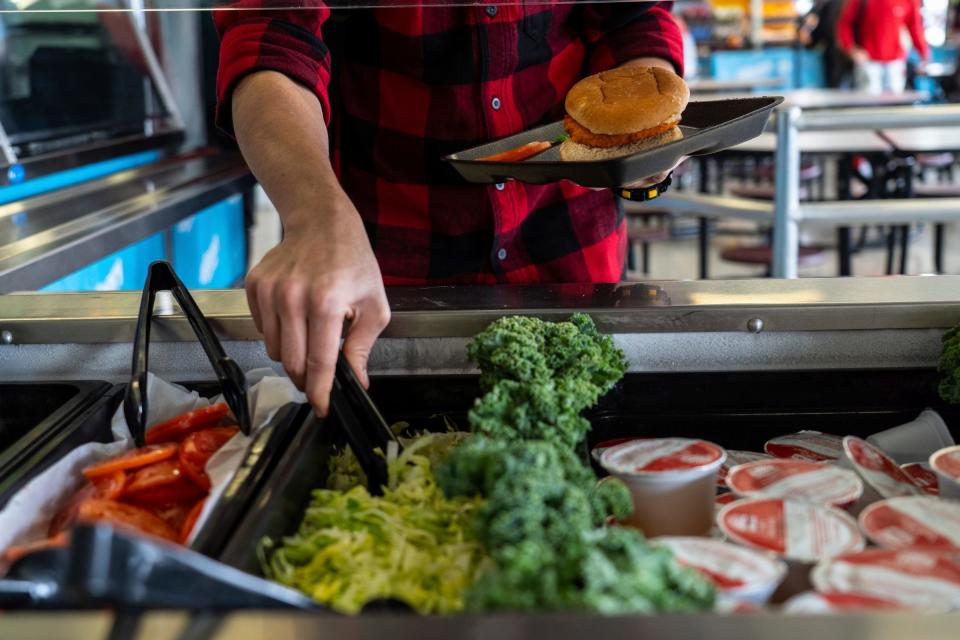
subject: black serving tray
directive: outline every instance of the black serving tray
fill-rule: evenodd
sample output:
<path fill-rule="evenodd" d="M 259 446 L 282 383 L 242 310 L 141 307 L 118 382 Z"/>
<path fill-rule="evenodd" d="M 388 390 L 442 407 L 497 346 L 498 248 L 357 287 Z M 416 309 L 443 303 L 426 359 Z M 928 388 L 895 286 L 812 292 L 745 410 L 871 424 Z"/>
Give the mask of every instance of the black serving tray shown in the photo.
<path fill-rule="evenodd" d="M 561 161 L 557 145 L 529 160 L 518 162 L 491 162 L 478 159 L 514 148 L 532 141 L 552 141 L 564 133 L 563 122 L 556 122 L 444 157 L 470 183 L 499 183 L 511 178 L 534 185 L 566 180 L 588 187 L 602 188 L 623 186 L 671 169 L 684 157 L 716 153 L 756 137 L 763 132 L 773 109 L 783 101 L 782 97 L 747 98 L 689 102 L 682 116 L 683 138 L 636 154 L 607 160 L 587 161 Z"/>
<path fill-rule="evenodd" d="M 290 404 L 279 410 L 271 422 L 261 429 L 248 447 L 245 458 L 190 546 L 190 551 L 205 556 L 217 556 L 233 533 L 237 522 L 249 510 L 251 501 L 261 494 L 261 486 L 274 470 L 277 463 L 310 411 L 308 405 Z M 41 566 L 44 558 L 51 562 L 69 563 L 71 569 L 69 575 L 75 584 L 70 596 L 78 598 L 77 585 L 95 585 L 104 568 L 98 564 L 105 557 L 113 558 L 112 579 L 118 579 L 120 569 L 132 572 L 125 580 L 133 580 L 132 575 L 145 570 L 146 563 L 158 564 L 154 570 L 160 574 L 203 561 L 191 560 L 189 555 L 170 559 L 171 567 L 163 568 L 163 557 L 168 550 L 181 550 L 177 547 L 158 544 L 146 538 L 126 535 L 103 526 L 87 528 L 98 531 L 96 535 L 71 539 L 70 553 L 51 553 L 31 554 L 13 566 L 7 579 L 17 579 L 19 566 L 24 563 L 35 571 L 38 560 L 30 556 L 39 555 Z M 125 386 L 121 385 L 112 388 L 97 402 L 32 456 L 30 460 L 0 487 L 0 503 L 4 503 L 28 482 L 78 446 L 92 442 L 112 442 L 111 418 L 122 402 Z M 179 594 L 165 593 L 152 584 L 150 591 L 145 589 L 131 594 L 132 601 L 149 597 L 160 603 L 166 596 L 174 603 Z M 212 397 L 220 391 L 217 383 L 204 382 L 184 385 L 206 397 Z M 175 582 L 163 584 L 168 591 L 181 591 L 186 587 Z M 143 558 L 122 557 L 123 553 L 133 550 Z M 61 567 L 47 569 L 48 574 L 66 570 Z M 82 567 L 87 567 L 91 573 L 84 575 Z M 116 532 L 116 540 L 108 539 Z M 4 596 L 0 583 L 0 599 Z M 95 549 L 90 545 L 102 545 Z"/>
<path fill-rule="evenodd" d="M 90 407 L 111 387 L 108 383 L 96 381 L 63 381 L 65 382 L 0 383 L 0 508 L 6 501 L 3 497 L 9 477 L 38 451 L 63 431 L 75 417 Z"/>

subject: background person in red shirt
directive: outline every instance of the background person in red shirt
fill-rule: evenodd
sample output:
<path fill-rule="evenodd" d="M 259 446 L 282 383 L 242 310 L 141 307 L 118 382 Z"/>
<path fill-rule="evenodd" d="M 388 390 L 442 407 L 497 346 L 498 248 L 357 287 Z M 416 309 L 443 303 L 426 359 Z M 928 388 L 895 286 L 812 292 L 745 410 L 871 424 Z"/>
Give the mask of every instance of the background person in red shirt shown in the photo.
<path fill-rule="evenodd" d="M 297 9 L 279 9 L 267 0 L 238 0 L 213 13 L 222 40 L 218 84 L 218 124 L 236 136 L 244 157 L 281 215 L 285 237 L 247 276 L 248 302 L 270 358 L 279 361 L 322 416 L 326 411 L 344 320 L 351 321 L 342 349 L 363 384 L 367 384 L 366 365 L 372 345 L 391 317 L 384 290 L 385 284 L 457 284 L 619 281 L 624 265 L 626 234 L 623 210 L 610 190 L 590 190 L 568 183 L 533 185 L 511 182 L 494 185 L 469 185 L 441 160 L 444 155 L 562 118 L 566 91 L 584 76 L 625 64 L 666 67 L 683 73 L 683 45 L 669 2 L 565 3 L 550 1 L 445 7 L 388 8 L 392 0 L 381 0 L 381 8 L 332 11 L 323 1 L 307 0 Z"/>
<path fill-rule="evenodd" d="M 907 52 L 903 45 L 903 30 L 907 31 L 918 53 L 924 61 L 929 60 L 930 52 L 924 36 L 919 0 L 847 0 L 837 25 L 838 40 L 842 48 L 847 51 L 855 65 L 854 77 L 856 88 L 875 94 L 886 92 L 903 93 L 906 83 L 906 62 Z"/>

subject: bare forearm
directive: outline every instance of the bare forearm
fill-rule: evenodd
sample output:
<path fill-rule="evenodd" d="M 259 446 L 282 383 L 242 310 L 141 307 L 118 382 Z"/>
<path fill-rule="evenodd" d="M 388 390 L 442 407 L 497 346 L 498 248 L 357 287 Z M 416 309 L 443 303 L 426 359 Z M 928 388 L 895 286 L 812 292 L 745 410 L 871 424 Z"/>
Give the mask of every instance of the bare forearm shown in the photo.
<path fill-rule="evenodd" d="M 285 228 L 302 223 L 317 222 L 316 216 L 338 213 L 329 204 L 345 197 L 330 164 L 327 132 L 320 103 L 310 91 L 281 74 L 274 72 L 258 72 L 247 77 L 239 83 L 233 94 L 232 113 L 236 136 L 246 161 L 279 212 Z M 318 209 L 318 202 L 328 205 Z"/>

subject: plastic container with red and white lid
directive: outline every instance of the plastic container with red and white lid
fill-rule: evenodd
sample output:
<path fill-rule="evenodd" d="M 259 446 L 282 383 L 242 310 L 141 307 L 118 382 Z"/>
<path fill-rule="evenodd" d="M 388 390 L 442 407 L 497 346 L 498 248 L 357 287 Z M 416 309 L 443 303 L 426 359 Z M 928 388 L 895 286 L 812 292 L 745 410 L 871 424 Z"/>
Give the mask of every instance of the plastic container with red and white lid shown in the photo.
<path fill-rule="evenodd" d="M 899 466 L 895 461 L 874 445 L 858 437 L 848 436 L 843 439 L 845 454 L 845 463 L 854 469 L 860 476 L 864 483 L 864 493 L 854 512 L 858 512 L 871 503 L 884 499 L 907 496 L 923 495 L 923 491 Z"/>
<path fill-rule="evenodd" d="M 741 499 L 722 508 L 717 517 L 719 527 L 726 537 L 734 542 L 753 548 L 775 553 L 788 562 L 788 575 L 778 595 L 781 600 L 810 588 L 809 572 L 812 565 L 823 559 L 864 549 L 865 541 L 855 522 L 847 513 L 835 508 L 801 502 L 773 498 Z"/>
<path fill-rule="evenodd" d="M 836 614 L 858 612 L 873 612 L 894 611 L 904 608 L 899 604 L 891 600 L 851 593 L 836 592 L 820 593 L 813 591 L 809 591 L 797 595 L 786 602 L 781 610 L 784 614 Z"/>
<path fill-rule="evenodd" d="M 830 461 L 837 460 L 843 457 L 842 437 L 813 430 L 804 430 L 799 432 L 775 438 L 765 443 L 764 448 L 765 452 L 777 458 L 797 459 L 815 461 Z"/>
<path fill-rule="evenodd" d="M 591 449 L 591 457 L 599 464 L 602 455 L 606 450 L 615 446 L 636 440 L 646 439 L 644 438 L 633 436 L 609 439 L 598 443 Z"/>
<path fill-rule="evenodd" d="M 945 498 L 960 499 L 960 445 L 941 449 L 932 454 L 929 459 L 930 466 L 940 478 L 940 495 Z"/>
<path fill-rule="evenodd" d="M 929 548 L 960 553 L 960 502 L 944 500 L 929 496 L 912 496 L 889 499 L 872 504 L 860 514 L 859 521 L 863 533 L 878 546 L 889 548 Z"/>
<path fill-rule="evenodd" d="M 938 496 L 940 492 L 939 485 L 939 478 L 928 463 L 918 462 L 901 465 L 901 469 L 926 495 Z"/>
<path fill-rule="evenodd" d="M 921 549 L 871 549 L 862 552 L 840 556 L 826 560 L 817 565 L 812 573 L 811 579 L 818 592 L 839 592 L 850 593 L 892 601 L 909 608 L 922 610 L 945 611 L 960 609 L 960 558 L 955 553 Z"/>
<path fill-rule="evenodd" d="M 856 473 L 829 463 L 790 459 L 771 459 L 746 463 L 733 468 L 727 479 L 727 486 L 735 493 L 744 497 L 757 497 L 780 498 L 844 508 L 853 504 L 863 493 L 863 484 Z"/>
<path fill-rule="evenodd" d="M 726 457 L 726 452 L 720 446 L 703 440 L 683 438 L 634 439 L 608 448 L 600 456 L 600 465 L 608 472 L 624 481 L 633 496 L 634 511 L 627 523 L 639 528 L 649 537 L 664 535 L 708 535 L 714 521 L 717 474 Z"/>
<path fill-rule="evenodd" d="M 726 480 L 731 469 L 737 466 L 751 462 L 763 460 L 770 460 L 775 459 L 770 455 L 765 453 L 749 451 L 727 450 L 727 456 L 726 461 L 720 466 L 718 481 L 718 486 L 722 488 L 726 488 Z"/>
<path fill-rule="evenodd" d="M 767 602 L 787 574 L 787 565 L 772 553 L 743 547 L 720 540 L 697 537 L 668 537 L 655 538 L 652 543 L 669 548 L 680 564 L 694 568 L 711 580 L 720 593 L 738 600 L 761 606 Z"/>

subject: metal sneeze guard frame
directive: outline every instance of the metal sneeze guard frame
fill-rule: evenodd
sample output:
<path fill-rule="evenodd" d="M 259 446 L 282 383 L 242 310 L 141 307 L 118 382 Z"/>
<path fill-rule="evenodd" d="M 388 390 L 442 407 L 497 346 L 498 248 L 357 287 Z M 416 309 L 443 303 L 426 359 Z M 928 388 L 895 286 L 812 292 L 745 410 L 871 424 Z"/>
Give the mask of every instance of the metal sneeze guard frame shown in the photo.
<path fill-rule="evenodd" d="M 921 209 L 915 199 L 854 200 L 801 203 L 799 191 L 800 156 L 798 131 L 839 131 L 851 129 L 887 129 L 942 126 L 960 126 L 960 105 L 933 105 L 912 107 L 882 107 L 807 111 L 794 107 L 781 108 L 775 112 L 772 121 L 777 137 L 775 156 L 775 195 L 772 203 L 743 198 L 701 194 L 669 193 L 658 199 L 658 206 L 683 213 L 710 217 L 743 219 L 772 224 L 774 233 L 772 275 L 776 278 L 797 278 L 800 239 L 799 226 L 804 222 L 842 226 L 854 224 L 905 224 L 917 222 L 946 222 L 960 220 L 960 197 L 925 198 Z"/>

